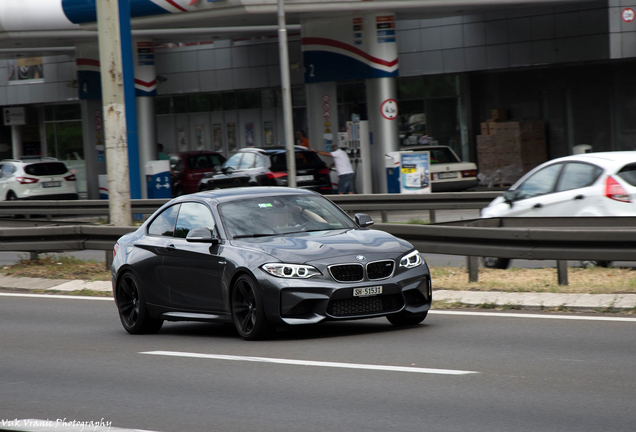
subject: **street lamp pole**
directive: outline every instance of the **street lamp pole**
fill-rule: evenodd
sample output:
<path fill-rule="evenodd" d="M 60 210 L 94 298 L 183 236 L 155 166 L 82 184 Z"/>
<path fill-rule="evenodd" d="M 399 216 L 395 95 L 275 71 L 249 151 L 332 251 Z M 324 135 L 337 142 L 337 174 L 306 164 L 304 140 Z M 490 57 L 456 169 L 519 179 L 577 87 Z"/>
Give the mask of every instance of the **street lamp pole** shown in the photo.
<path fill-rule="evenodd" d="M 284 120 L 285 141 L 288 173 L 288 187 L 296 187 L 296 163 L 294 145 L 294 138 L 291 91 L 287 37 L 284 0 L 278 0 L 278 22 L 279 28 L 278 32 L 279 40 L 279 52 L 281 72 L 281 79 L 283 106 Z"/>

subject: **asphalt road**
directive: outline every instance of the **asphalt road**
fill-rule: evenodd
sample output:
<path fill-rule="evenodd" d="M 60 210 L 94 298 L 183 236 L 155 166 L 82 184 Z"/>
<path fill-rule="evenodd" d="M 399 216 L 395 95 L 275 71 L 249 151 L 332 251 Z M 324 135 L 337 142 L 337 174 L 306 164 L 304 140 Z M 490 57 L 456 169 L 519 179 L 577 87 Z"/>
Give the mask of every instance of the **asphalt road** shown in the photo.
<path fill-rule="evenodd" d="M 114 427 L 171 432 L 194 431 L 428 431 L 561 431 L 633 431 L 636 420 L 636 367 L 636 319 L 617 321 L 579 320 L 539 319 L 520 313 L 512 317 L 474 313 L 455 315 L 442 311 L 431 313 L 423 324 L 406 330 L 393 327 L 384 319 L 334 323 L 280 333 L 276 339 L 262 342 L 243 342 L 228 326 L 196 323 L 167 323 L 158 335 L 130 336 L 122 329 L 112 300 L 32 298 L 0 296 L 0 419 L 38 419 L 112 422 Z M 208 357 L 186 357 L 184 353 L 204 354 Z"/>

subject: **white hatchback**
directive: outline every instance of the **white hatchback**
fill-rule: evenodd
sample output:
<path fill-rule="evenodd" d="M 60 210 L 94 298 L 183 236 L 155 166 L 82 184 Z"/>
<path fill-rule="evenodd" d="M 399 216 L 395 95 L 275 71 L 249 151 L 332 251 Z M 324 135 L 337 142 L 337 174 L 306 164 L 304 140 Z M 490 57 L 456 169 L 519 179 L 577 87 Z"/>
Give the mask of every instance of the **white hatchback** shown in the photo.
<path fill-rule="evenodd" d="M 64 163 L 54 158 L 44 157 L 44 158 L 16 160 L 10 159 L 0 161 L 0 201 L 7 200 L 29 199 L 46 200 L 73 200 L 78 199 L 77 183 L 75 174 L 70 171 Z"/>
<path fill-rule="evenodd" d="M 533 169 L 516 182 L 502 197 L 497 198 L 481 211 L 481 218 L 500 217 L 591 216 L 636 216 L 636 150 L 625 152 L 610 152 L 590 153 L 559 158 L 547 162 Z"/>
<path fill-rule="evenodd" d="M 635 151 L 609 152 L 589 153 L 558 158 L 547 162 L 535 168 L 526 174 L 501 196 L 497 198 L 481 211 L 481 218 L 506 217 L 566 217 L 587 216 L 591 217 L 616 216 L 636 216 L 636 150 Z M 492 268 L 508 268 L 511 259 L 485 257 L 484 266 Z M 583 261 L 584 265 L 590 263 L 607 267 L 608 262 L 599 262 Z"/>

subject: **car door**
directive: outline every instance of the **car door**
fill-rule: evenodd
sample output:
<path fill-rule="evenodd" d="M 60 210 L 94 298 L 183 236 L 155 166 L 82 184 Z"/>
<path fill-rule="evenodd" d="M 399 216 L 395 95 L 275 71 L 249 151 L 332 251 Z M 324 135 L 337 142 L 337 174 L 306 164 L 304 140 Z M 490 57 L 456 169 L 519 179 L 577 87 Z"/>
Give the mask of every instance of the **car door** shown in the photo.
<path fill-rule="evenodd" d="M 563 163 L 557 163 L 547 166 L 535 172 L 522 182 L 514 191 L 514 200 L 509 204 L 509 209 L 502 216 L 514 216 L 527 217 L 544 216 L 548 215 L 554 211 L 554 207 L 560 205 L 561 197 L 554 193 L 559 176 L 563 167 Z"/>
<path fill-rule="evenodd" d="M 600 214 L 597 210 L 600 205 L 598 189 L 593 186 L 603 171 L 600 167 L 589 163 L 577 162 L 569 162 L 564 164 L 563 169 L 559 177 L 555 191 L 550 198 L 550 204 L 545 206 L 543 213 L 544 216 L 576 216 L 584 214 Z"/>
<path fill-rule="evenodd" d="M 216 312 L 222 311 L 225 305 L 221 283 L 221 278 L 226 262 L 219 254 L 221 247 L 217 244 L 190 242 L 186 240 L 187 233 L 191 230 L 197 228 L 207 228 L 215 235 L 215 223 L 210 209 L 206 204 L 199 202 L 186 202 L 181 204 L 176 224 L 175 235 L 168 247 L 171 251 L 164 257 L 163 266 L 163 273 L 170 291 L 171 306 L 181 310 Z"/>
<path fill-rule="evenodd" d="M 176 219 L 180 205 L 176 204 L 167 208 L 158 215 L 149 223 L 146 235 L 142 236 L 136 243 L 136 247 L 131 253 L 130 261 L 135 263 L 135 268 L 145 288 L 144 292 L 148 303 L 166 306 L 170 305 L 170 293 L 163 270 L 163 260 L 170 252 L 169 245 L 173 243 Z"/>

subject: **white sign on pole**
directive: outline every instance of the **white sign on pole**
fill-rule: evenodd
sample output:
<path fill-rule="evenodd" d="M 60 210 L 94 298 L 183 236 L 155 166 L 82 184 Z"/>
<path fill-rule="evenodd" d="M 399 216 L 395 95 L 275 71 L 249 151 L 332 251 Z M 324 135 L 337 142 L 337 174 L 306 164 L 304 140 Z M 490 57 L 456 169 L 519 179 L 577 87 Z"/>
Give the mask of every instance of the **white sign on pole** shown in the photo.
<path fill-rule="evenodd" d="M 4 124 L 6 126 L 13 126 L 24 125 L 26 124 L 25 119 L 25 112 L 24 107 L 16 107 L 12 108 L 3 108 Z"/>

